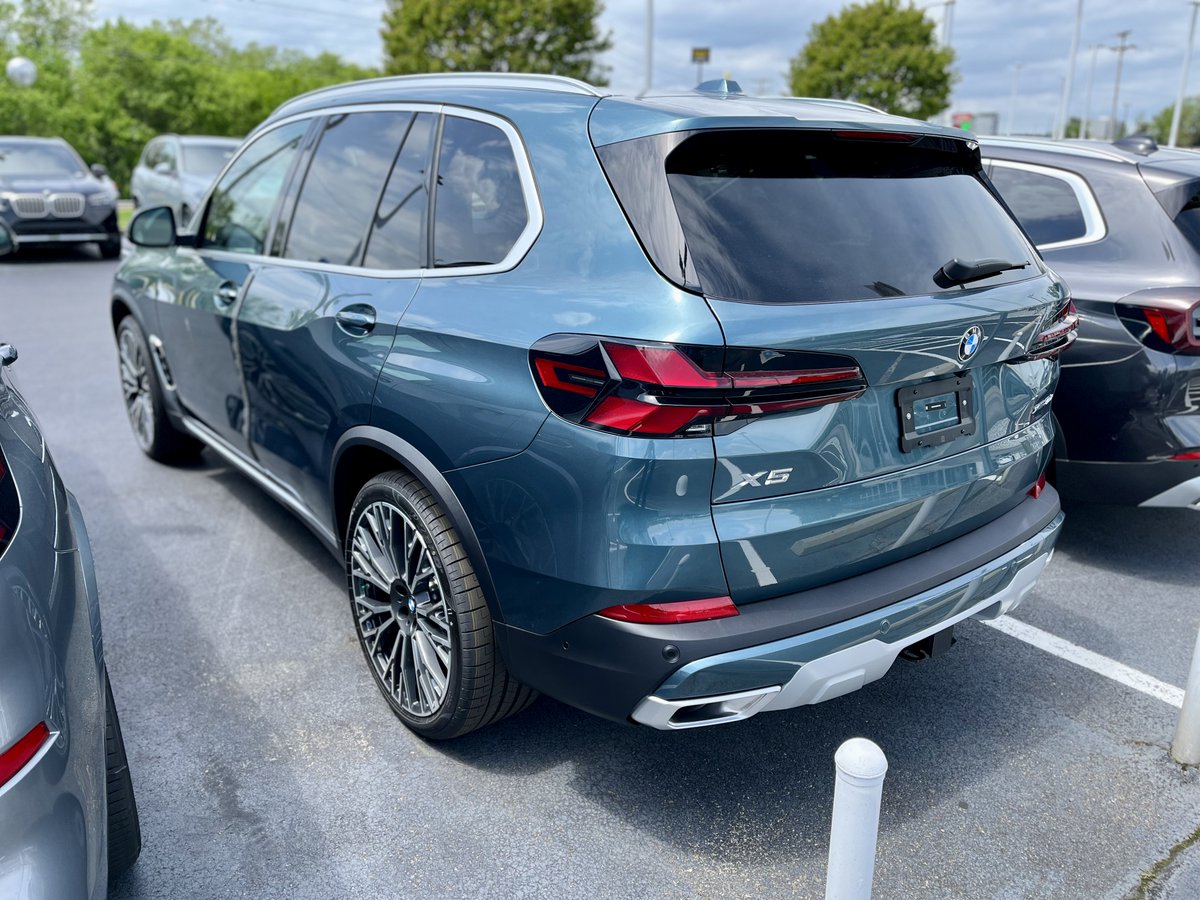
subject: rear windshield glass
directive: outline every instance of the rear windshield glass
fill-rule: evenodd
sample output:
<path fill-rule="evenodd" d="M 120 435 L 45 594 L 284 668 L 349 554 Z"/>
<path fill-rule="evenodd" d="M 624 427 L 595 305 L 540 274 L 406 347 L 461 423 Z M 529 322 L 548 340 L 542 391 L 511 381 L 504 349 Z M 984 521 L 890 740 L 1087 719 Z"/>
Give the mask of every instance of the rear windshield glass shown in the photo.
<path fill-rule="evenodd" d="M 1192 182 L 1173 191 L 1176 204 L 1181 198 L 1184 202 L 1181 209 L 1174 217 L 1176 224 L 1194 249 L 1200 250 L 1200 182 Z"/>
<path fill-rule="evenodd" d="M 990 286 L 1027 278 L 1040 272 L 1018 227 L 977 177 L 977 160 L 962 141 L 934 138 L 915 141 L 868 139 L 833 132 L 777 129 L 697 132 L 677 146 L 663 161 L 670 193 L 696 276 L 705 294 L 753 302 L 853 300 L 962 290 L 961 285 L 939 286 L 934 277 L 952 258 L 968 262 L 998 258 L 1026 266 L 972 282 L 968 287 Z"/>

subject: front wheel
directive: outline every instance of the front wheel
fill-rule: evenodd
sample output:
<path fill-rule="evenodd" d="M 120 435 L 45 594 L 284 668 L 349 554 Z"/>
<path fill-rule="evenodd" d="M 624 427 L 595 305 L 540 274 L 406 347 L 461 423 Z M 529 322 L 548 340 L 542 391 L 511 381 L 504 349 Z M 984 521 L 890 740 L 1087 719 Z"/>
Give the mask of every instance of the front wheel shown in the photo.
<path fill-rule="evenodd" d="M 509 675 L 496 646 L 493 625 L 481 587 L 456 530 L 429 491 L 410 474 L 394 470 L 371 479 L 359 493 L 350 515 L 345 551 L 350 602 L 362 650 L 377 685 L 396 715 L 412 730 L 426 739 L 455 738 L 522 710 L 536 698 L 536 693 Z"/>
<path fill-rule="evenodd" d="M 121 248 L 121 238 L 120 234 L 116 234 L 97 244 L 100 254 L 103 259 L 114 259 L 120 256 Z"/>
<path fill-rule="evenodd" d="M 130 314 L 119 323 L 117 334 L 119 368 L 125 405 L 134 436 L 139 446 L 147 456 L 164 463 L 176 463 L 194 460 L 203 448 L 200 442 L 176 428 L 168 418 L 163 399 L 163 389 L 148 344 L 140 326 Z"/>

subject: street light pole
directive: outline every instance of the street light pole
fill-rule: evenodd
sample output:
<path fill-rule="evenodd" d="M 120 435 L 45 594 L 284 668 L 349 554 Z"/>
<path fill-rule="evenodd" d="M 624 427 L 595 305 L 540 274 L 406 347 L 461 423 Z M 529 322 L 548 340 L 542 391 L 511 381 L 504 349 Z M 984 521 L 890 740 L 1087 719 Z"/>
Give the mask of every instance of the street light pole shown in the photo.
<path fill-rule="evenodd" d="M 1014 73 L 1009 115 L 1006 130 L 1006 135 L 1012 135 L 1017 107 L 1020 71 L 1023 66 L 1022 62 L 1014 64 Z"/>
<path fill-rule="evenodd" d="M 1091 54 L 1085 101 L 1085 111 L 1080 131 L 1080 137 L 1086 140 L 1089 136 L 1092 105 L 1092 95 L 1097 53 L 1104 45 L 1094 44 L 1089 47 Z"/>
<path fill-rule="evenodd" d="M 1134 45 L 1125 43 L 1132 30 L 1125 30 L 1117 33 L 1120 43 L 1114 50 L 1118 55 L 1110 120 L 1111 132 L 1108 137 L 1111 141 L 1117 139 L 1117 116 L 1119 100 L 1119 94 L 1124 54 L 1129 50 L 1135 49 Z"/>
<path fill-rule="evenodd" d="M 1056 120 L 1054 137 L 1057 141 L 1062 139 L 1065 133 L 1067 119 L 1069 100 L 1073 84 L 1073 79 L 1080 36 L 1083 13 L 1084 0 L 1078 0 L 1074 28 L 1069 57 L 1067 73 L 1060 100 L 1058 115 Z"/>
<path fill-rule="evenodd" d="M 644 62 L 645 67 L 643 87 L 638 96 L 643 96 L 650 91 L 652 84 L 653 52 L 653 31 L 654 25 L 653 0 L 646 0 L 645 21 L 645 39 Z"/>
<path fill-rule="evenodd" d="M 1176 104 L 1173 112 L 1168 141 L 1168 147 L 1176 147 L 1179 132 L 1193 46 L 1198 12 L 1200 12 L 1200 0 L 1191 0 L 1193 6 L 1186 50 L 1183 62 Z"/>

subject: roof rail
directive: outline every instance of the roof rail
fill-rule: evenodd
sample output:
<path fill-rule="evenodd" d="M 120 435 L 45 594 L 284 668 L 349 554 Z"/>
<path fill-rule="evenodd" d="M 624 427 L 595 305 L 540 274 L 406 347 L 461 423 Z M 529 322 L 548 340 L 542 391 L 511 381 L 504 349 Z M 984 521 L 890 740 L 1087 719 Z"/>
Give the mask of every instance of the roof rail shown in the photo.
<path fill-rule="evenodd" d="M 298 100 L 305 99 L 353 86 L 390 83 L 399 86 L 428 87 L 506 87 L 522 89 L 564 92 L 597 97 L 602 97 L 607 95 L 594 86 L 580 80 L 564 76 L 502 72 L 447 72 L 397 76 L 388 76 L 366 79 L 318 88 L 290 99 L 277 107 L 276 112 Z"/>

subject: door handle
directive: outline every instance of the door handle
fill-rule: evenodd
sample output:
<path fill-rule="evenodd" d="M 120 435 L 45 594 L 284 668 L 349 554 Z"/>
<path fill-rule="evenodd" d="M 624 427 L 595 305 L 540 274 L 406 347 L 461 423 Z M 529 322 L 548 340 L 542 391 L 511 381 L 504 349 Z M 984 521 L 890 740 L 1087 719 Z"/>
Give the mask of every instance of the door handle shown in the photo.
<path fill-rule="evenodd" d="M 224 281 L 216 290 L 214 296 L 214 300 L 219 307 L 226 307 L 234 303 L 237 299 L 239 291 L 237 285 L 230 281 Z"/>
<path fill-rule="evenodd" d="M 368 304 L 354 304 L 336 312 L 335 320 L 340 328 L 351 336 L 363 336 L 369 333 L 376 325 L 376 310 Z"/>

